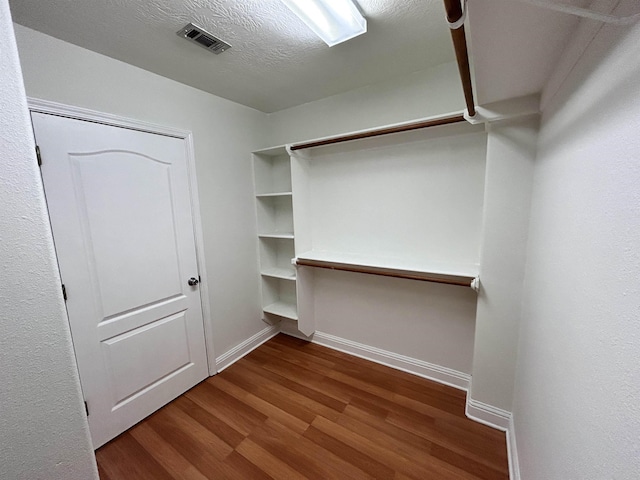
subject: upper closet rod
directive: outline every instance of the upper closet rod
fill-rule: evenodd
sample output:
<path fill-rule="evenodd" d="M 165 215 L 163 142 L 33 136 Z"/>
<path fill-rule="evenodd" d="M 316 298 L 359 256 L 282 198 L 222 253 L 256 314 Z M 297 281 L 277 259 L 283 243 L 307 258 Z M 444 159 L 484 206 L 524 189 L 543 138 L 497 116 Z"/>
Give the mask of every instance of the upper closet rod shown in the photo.
<path fill-rule="evenodd" d="M 460 75 L 468 113 L 469 117 L 475 116 L 475 104 L 473 96 L 473 92 L 470 69 L 469 59 L 464 26 L 464 22 L 466 18 L 466 0 L 462 0 L 465 6 L 464 11 L 462 5 L 461 0 L 444 0 L 447 19 L 450 28 Z"/>
<path fill-rule="evenodd" d="M 294 144 L 290 148 L 292 151 L 322 146 L 354 140 L 373 137 L 390 134 L 437 126 L 444 125 L 466 121 L 463 115 L 454 115 L 401 125 L 393 127 L 389 127 L 340 136 L 333 137 L 321 140 L 298 144 Z"/>

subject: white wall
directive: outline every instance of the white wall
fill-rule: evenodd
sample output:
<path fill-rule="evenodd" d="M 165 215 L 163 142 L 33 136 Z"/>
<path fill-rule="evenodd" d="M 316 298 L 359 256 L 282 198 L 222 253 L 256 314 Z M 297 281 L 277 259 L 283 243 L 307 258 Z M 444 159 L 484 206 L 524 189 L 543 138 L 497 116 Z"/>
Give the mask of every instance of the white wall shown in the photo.
<path fill-rule="evenodd" d="M 8 3 L 1 0 L 0 7 L 0 156 L 0 324 L 0 478 L 16 480 L 46 479 L 55 480 L 85 480 L 98 477 L 82 400 L 54 251 L 36 158 L 20 68 Z"/>
<path fill-rule="evenodd" d="M 456 63 L 452 62 L 428 69 L 391 81 L 375 84 L 306 104 L 269 114 L 270 142 L 263 147 L 278 145 L 403 122 L 425 117 L 447 114 L 464 109 L 464 100 Z"/>
<path fill-rule="evenodd" d="M 472 363 L 476 305 L 476 294 L 471 288 L 345 272 L 315 269 L 314 276 L 314 294 L 316 327 L 317 331 L 425 362 L 461 373 L 470 374 Z"/>
<path fill-rule="evenodd" d="M 311 150 L 307 183 L 309 219 L 312 249 L 377 257 L 389 257 L 403 260 L 419 269 L 421 265 L 479 264 L 487 137 L 481 126 L 473 127 L 466 123 L 410 132 L 324 147 Z"/>
<path fill-rule="evenodd" d="M 522 293 L 528 233 L 532 180 L 537 138 L 538 116 L 492 124 L 488 132 L 483 224 L 483 243 L 481 252 L 480 275 L 482 287 L 479 293 L 476 320 L 475 345 L 473 360 L 471 399 L 511 412 L 521 314 Z"/>
<path fill-rule="evenodd" d="M 521 471 L 523 479 L 637 479 L 640 469 L 640 134 L 640 59 L 637 48 L 640 43 L 640 24 L 630 27 L 603 26 L 578 62 L 571 56 L 564 58 L 560 71 L 571 71 L 557 92 L 548 92 L 541 128 L 533 188 L 529 246 L 525 280 L 525 297 L 514 403 L 514 418 Z M 637 1 L 620 2 L 630 11 L 637 10 Z"/>
<path fill-rule="evenodd" d="M 29 96 L 82 107 L 191 131 L 194 135 L 196 163 L 215 342 L 215 354 L 219 356 L 264 328 L 260 315 L 255 216 L 254 210 L 250 152 L 265 142 L 264 133 L 266 114 L 231 102 L 21 26 L 16 25 L 19 52 L 24 72 L 26 91 Z"/>

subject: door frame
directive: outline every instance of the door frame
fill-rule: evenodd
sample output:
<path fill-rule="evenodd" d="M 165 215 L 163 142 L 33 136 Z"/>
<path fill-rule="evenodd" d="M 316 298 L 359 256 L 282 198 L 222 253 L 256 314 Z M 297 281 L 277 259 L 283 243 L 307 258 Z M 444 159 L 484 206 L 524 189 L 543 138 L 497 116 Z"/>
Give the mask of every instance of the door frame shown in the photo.
<path fill-rule="evenodd" d="M 195 160 L 195 154 L 192 132 L 171 127 L 164 126 L 111 114 L 31 97 L 26 97 L 30 113 L 34 112 L 48 114 L 106 125 L 177 138 L 185 141 L 190 201 L 193 220 L 197 264 L 200 277 L 200 302 L 202 307 L 205 342 L 209 377 L 217 374 L 216 358 L 214 350 L 214 339 L 208 283 L 206 268 L 204 242 L 197 183 Z"/>

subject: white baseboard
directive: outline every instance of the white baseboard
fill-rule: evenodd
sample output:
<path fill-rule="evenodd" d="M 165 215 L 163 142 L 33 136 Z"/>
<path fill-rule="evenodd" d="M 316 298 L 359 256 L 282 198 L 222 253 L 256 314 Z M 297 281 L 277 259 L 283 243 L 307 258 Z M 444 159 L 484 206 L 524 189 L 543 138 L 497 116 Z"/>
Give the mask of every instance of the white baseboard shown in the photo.
<path fill-rule="evenodd" d="M 464 373 L 417 359 L 345 339 L 321 332 L 317 332 L 310 338 L 292 332 L 287 328 L 283 333 L 308 340 L 314 343 L 381 364 L 425 378 L 462 390 L 467 390 L 470 380 L 470 376 Z"/>
<path fill-rule="evenodd" d="M 481 423 L 502 431 L 507 431 L 509 426 L 509 422 L 511 418 L 511 412 L 498 408 L 476 400 L 472 399 L 468 392 L 467 397 L 465 413 L 467 417 Z"/>
<path fill-rule="evenodd" d="M 520 474 L 516 441 L 514 425 L 512 413 L 502 409 L 478 401 L 471 398 L 468 392 L 465 413 L 468 418 L 491 427 L 506 432 L 507 451 L 510 480 L 520 480 Z"/>
<path fill-rule="evenodd" d="M 507 447 L 509 466 L 509 470 L 510 480 L 521 480 L 520 470 L 518 456 L 518 452 L 516 442 L 516 438 L 513 415 L 512 414 L 509 422 L 509 426 L 507 432 Z"/>
<path fill-rule="evenodd" d="M 219 373 L 261 345 L 275 336 L 280 332 L 280 327 L 277 325 L 272 325 L 265 328 L 250 338 L 229 350 L 220 356 L 216 358 L 217 373 Z"/>

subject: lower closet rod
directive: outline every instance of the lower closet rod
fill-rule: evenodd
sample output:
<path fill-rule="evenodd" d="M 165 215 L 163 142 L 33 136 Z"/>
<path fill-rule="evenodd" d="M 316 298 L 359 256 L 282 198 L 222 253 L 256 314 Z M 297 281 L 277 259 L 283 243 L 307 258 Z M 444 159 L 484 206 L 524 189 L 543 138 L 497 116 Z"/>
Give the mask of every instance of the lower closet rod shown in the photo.
<path fill-rule="evenodd" d="M 327 261 L 313 260 L 298 258 L 295 263 L 299 266 L 303 266 L 336 270 L 359 273 L 423 281 L 469 287 L 473 287 L 474 277 L 470 277 L 459 275 L 455 275 L 424 272 L 416 272 L 404 270 L 399 270 L 390 268 L 347 264 Z"/>

